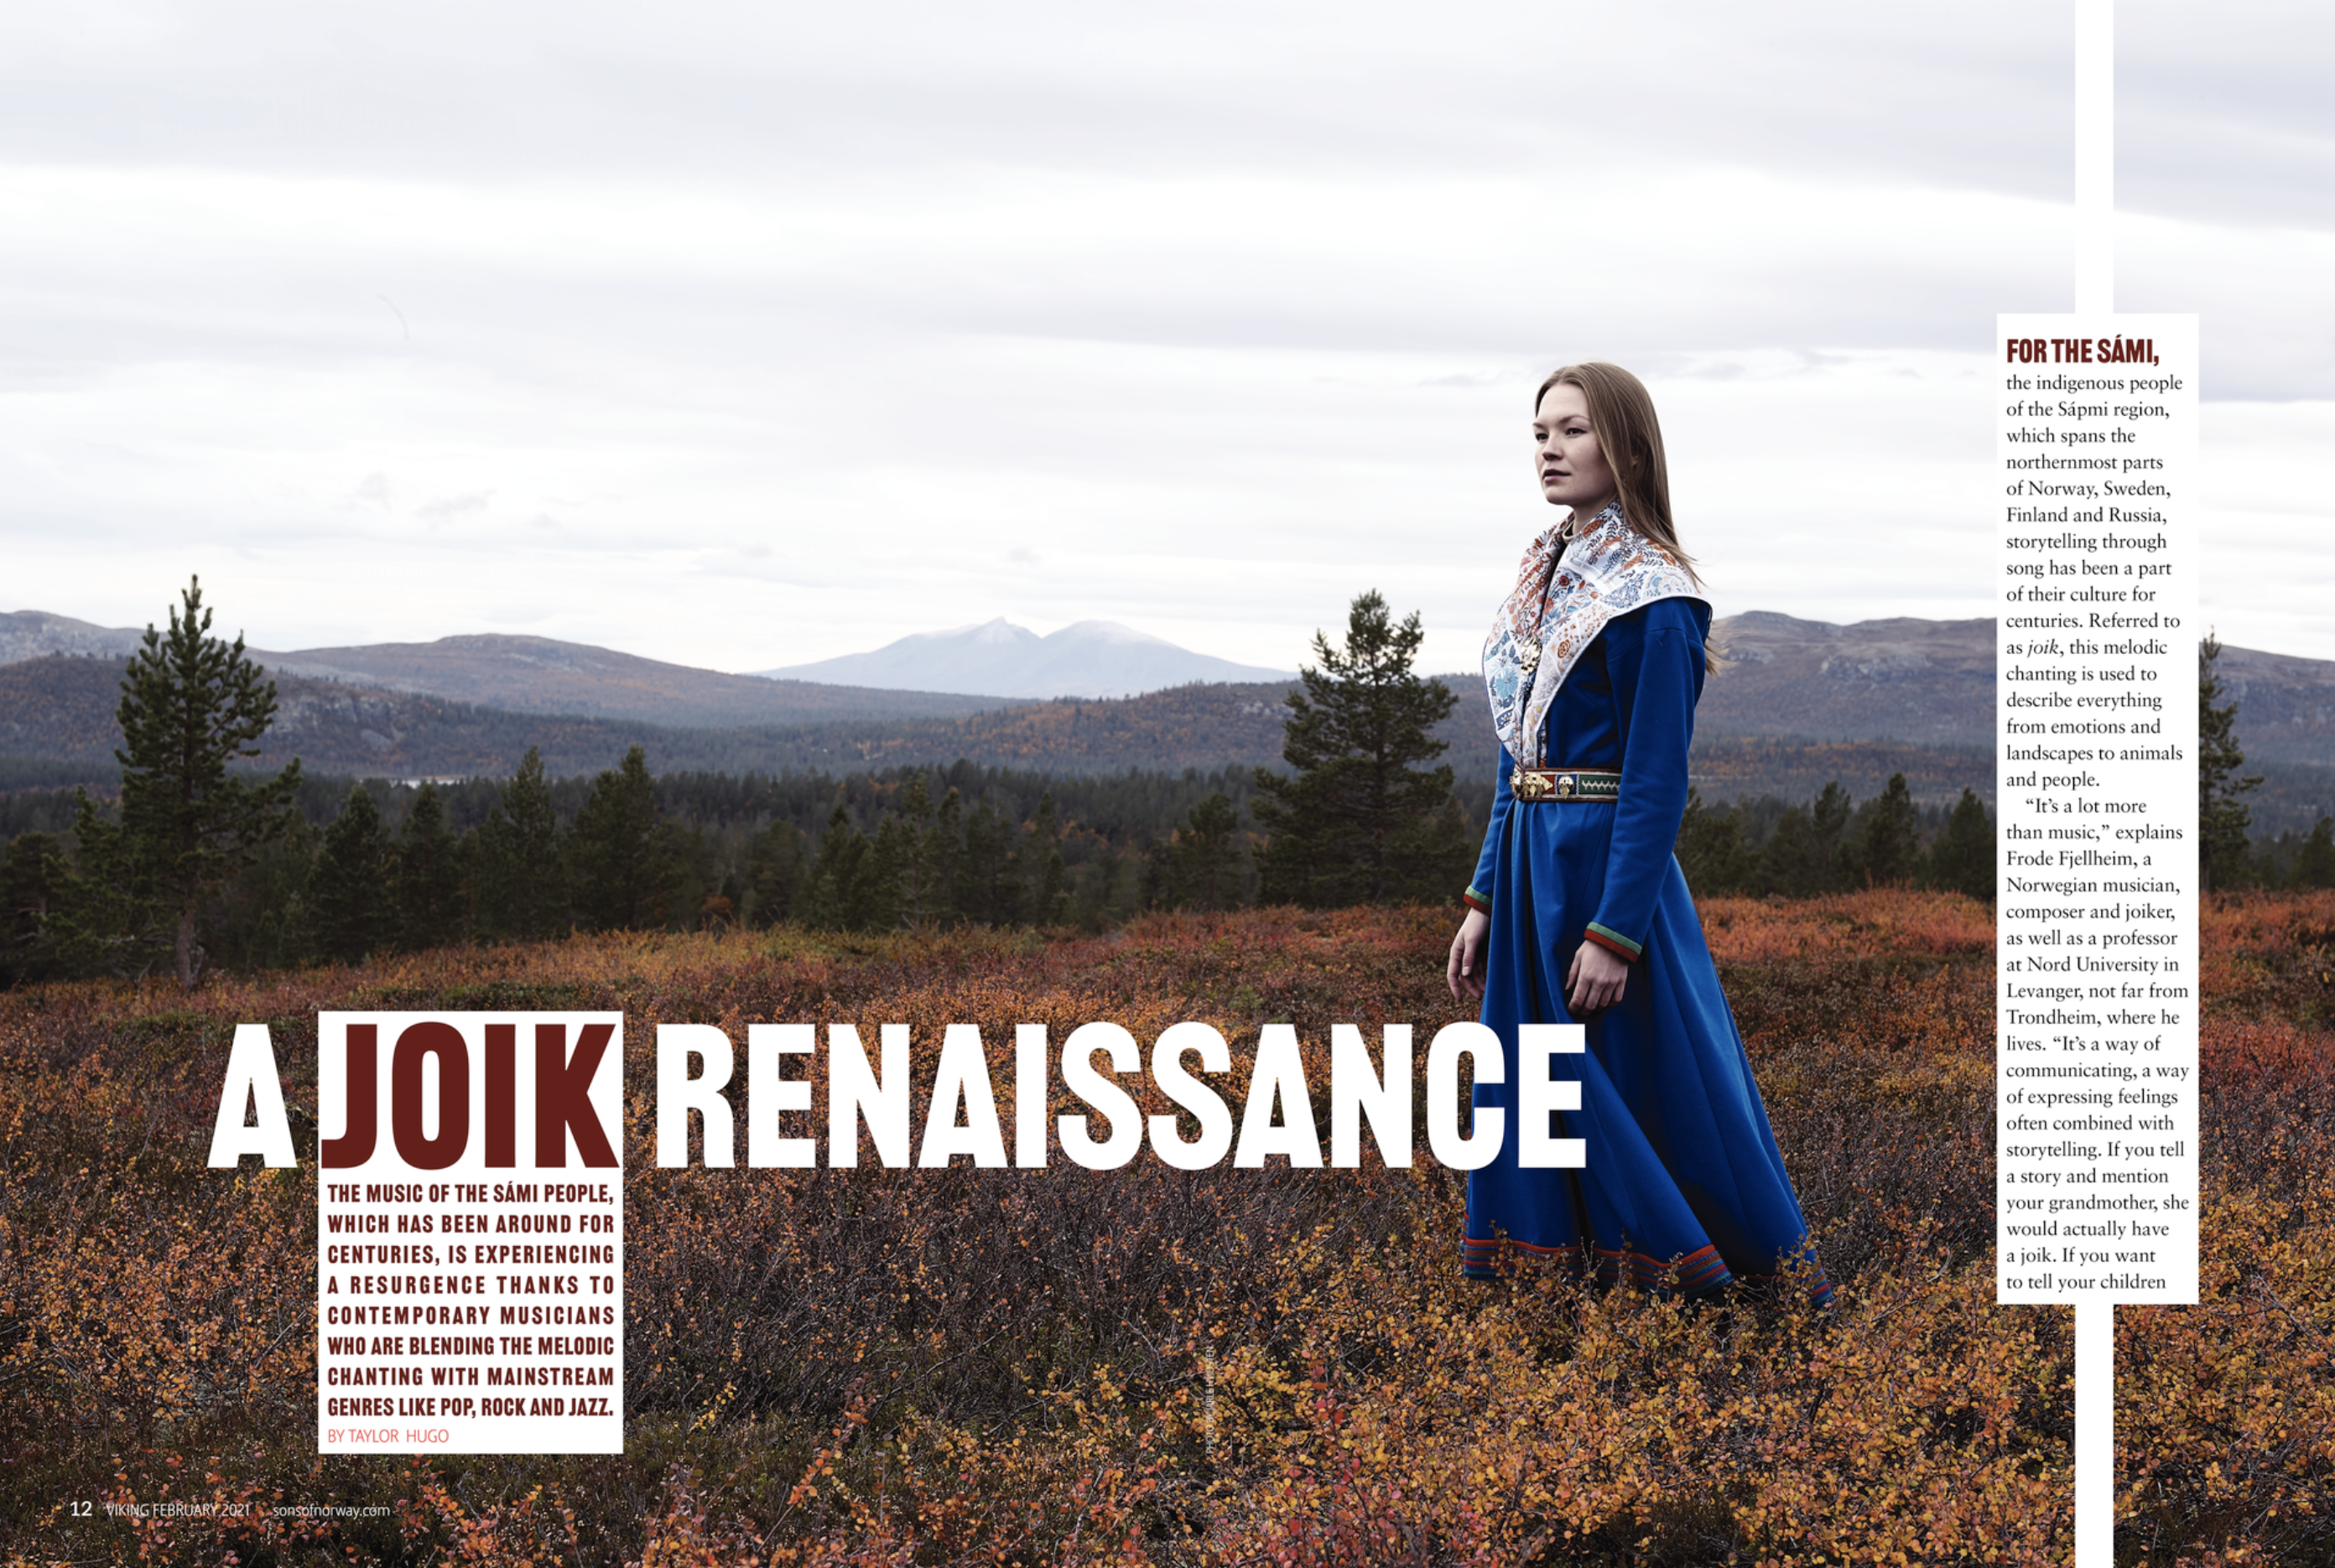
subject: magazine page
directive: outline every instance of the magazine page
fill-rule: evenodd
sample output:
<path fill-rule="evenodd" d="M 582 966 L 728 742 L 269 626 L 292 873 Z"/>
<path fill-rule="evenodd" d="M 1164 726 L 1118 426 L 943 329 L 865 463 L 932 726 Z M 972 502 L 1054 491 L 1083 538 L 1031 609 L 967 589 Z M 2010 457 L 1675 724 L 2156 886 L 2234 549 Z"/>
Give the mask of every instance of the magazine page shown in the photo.
<path fill-rule="evenodd" d="M 1379 6 L 175 7 L 132 3 L 11 16 L 0 53 L 0 1558 L 28 1563 L 2223 1563 L 2323 1561 L 2335 1547 L 2328 953 L 2335 910 L 2335 644 L 2327 604 L 2326 18 L 2298 5 L 2200 18 L 2157 5 L 1412 10 Z"/>

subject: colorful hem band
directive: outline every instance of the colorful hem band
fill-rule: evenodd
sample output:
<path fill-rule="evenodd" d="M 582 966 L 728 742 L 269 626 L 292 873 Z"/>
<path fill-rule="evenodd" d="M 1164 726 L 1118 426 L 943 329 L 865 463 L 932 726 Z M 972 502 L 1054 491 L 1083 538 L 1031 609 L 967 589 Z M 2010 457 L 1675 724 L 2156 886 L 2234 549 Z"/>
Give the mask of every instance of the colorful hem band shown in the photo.
<path fill-rule="evenodd" d="M 1642 955 L 1643 945 L 1593 921 L 1587 927 L 1584 935 L 1586 940 L 1593 942 L 1633 962 Z"/>
<path fill-rule="evenodd" d="M 1471 886 L 1461 895 L 1462 902 L 1469 907 L 1478 911 L 1489 914 L 1492 906 L 1490 898 L 1479 893 Z"/>

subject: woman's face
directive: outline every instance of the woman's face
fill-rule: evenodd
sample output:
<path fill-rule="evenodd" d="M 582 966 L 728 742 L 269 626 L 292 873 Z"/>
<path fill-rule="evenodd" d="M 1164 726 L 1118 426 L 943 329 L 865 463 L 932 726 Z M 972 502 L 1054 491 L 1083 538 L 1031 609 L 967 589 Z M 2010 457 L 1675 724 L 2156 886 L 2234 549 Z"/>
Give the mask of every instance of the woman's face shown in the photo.
<path fill-rule="evenodd" d="M 1617 495 L 1618 488 L 1588 417 L 1586 400 L 1580 386 L 1561 382 L 1545 393 L 1533 425 L 1536 469 L 1545 499 L 1551 504 L 1571 507 L 1578 518 L 1588 518 Z"/>

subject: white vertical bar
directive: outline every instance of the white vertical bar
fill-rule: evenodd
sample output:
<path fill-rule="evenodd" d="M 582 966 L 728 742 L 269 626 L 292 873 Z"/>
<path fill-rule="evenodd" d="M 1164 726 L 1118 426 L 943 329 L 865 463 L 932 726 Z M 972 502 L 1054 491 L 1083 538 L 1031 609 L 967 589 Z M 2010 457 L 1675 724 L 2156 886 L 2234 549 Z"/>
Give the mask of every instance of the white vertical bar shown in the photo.
<path fill-rule="evenodd" d="M 2114 1568 L 2114 1304 L 2109 1300 L 2086 1300 L 2075 1303 L 2074 1362 L 2075 1444 L 2075 1568 Z"/>
<path fill-rule="evenodd" d="M 2114 0 L 2074 0 L 2074 186 L 2075 189 L 2074 310 L 2077 316 L 2108 316 L 2114 310 Z M 2114 1306 L 2108 1300 L 2084 1300 L 2075 1305 L 2075 1557 L 2077 1568 L 2114 1568 Z"/>
<path fill-rule="evenodd" d="M 2113 311 L 2115 103 L 2113 0 L 2074 0 L 2075 24 L 2074 98 L 2075 281 L 2074 312 L 2078 315 L 2107 315 Z"/>
<path fill-rule="evenodd" d="M 1999 578 L 2003 615 L 1998 628 L 2001 858 L 1998 869 L 1998 1300 L 2073 1304 L 2075 1562 L 2107 1568 L 2114 1534 L 2115 1305 L 2196 1301 L 2196 718 L 2190 691 L 2197 624 L 2197 324 L 2195 315 L 2005 315 L 1998 319 Z"/>

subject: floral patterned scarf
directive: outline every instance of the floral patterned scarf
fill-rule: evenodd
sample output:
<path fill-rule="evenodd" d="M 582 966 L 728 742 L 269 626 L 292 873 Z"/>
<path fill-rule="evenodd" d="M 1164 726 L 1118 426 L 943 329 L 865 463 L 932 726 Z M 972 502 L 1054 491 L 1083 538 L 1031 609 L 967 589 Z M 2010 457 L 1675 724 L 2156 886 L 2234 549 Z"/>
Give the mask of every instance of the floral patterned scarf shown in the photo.
<path fill-rule="evenodd" d="M 1700 591 L 1671 553 L 1629 527 L 1616 500 L 1591 518 L 1567 547 L 1565 530 L 1571 519 L 1551 526 L 1530 544 L 1520 563 L 1516 588 L 1499 609 L 1484 648 L 1483 667 L 1494 726 L 1510 756 L 1519 767 L 1545 765 L 1539 754 L 1546 716 L 1561 686 L 1587 647 L 1613 618 L 1655 601 L 1673 597 L 1704 598 Z"/>

